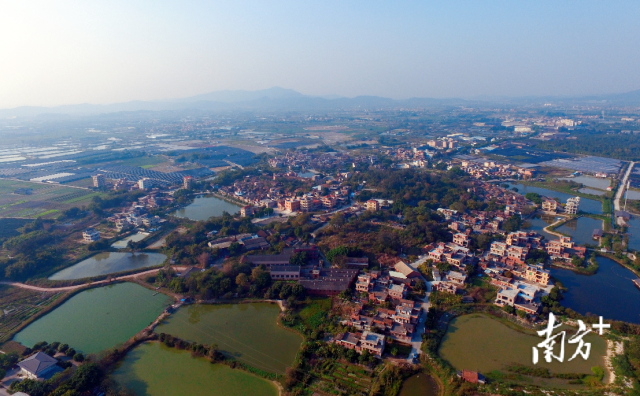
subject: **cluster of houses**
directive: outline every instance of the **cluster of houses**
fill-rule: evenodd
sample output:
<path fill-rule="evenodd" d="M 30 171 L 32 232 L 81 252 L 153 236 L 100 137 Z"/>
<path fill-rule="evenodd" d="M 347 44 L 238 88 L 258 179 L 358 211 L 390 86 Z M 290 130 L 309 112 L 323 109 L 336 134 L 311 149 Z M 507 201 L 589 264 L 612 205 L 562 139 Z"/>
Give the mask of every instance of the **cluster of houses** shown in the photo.
<path fill-rule="evenodd" d="M 535 171 L 532 167 L 524 166 L 518 166 L 511 164 L 497 162 L 480 158 L 472 158 L 470 159 L 464 159 L 460 161 L 460 168 L 470 175 L 478 179 L 491 178 L 515 178 L 530 179 L 535 177 Z"/>
<path fill-rule="evenodd" d="M 299 178 L 295 172 L 289 172 L 284 174 L 274 174 L 272 180 L 256 176 L 248 176 L 243 180 L 235 182 L 232 186 L 219 187 L 218 192 L 223 195 L 231 197 L 247 204 L 243 209 L 243 215 L 250 215 L 253 211 L 253 207 L 266 207 L 288 212 L 307 212 L 338 207 L 349 202 L 351 190 L 349 186 L 342 183 L 352 176 L 350 172 L 339 173 L 335 176 L 325 178 L 318 176 L 313 179 Z M 294 190 L 285 188 L 286 178 L 294 178 L 309 182 L 307 188 L 299 188 Z M 310 188 L 312 192 L 305 192 Z"/>
<path fill-rule="evenodd" d="M 160 216 L 153 216 L 149 214 L 150 210 L 172 203 L 174 199 L 168 195 L 155 191 L 150 194 L 139 198 L 128 207 L 125 207 L 122 212 L 116 213 L 106 219 L 113 224 L 118 232 L 131 228 L 135 228 L 143 226 L 148 229 L 152 229 L 158 225 L 161 221 Z"/>
<path fill-rule="evenodd" d="M 304 169 L 315 169 L 321 171 L 327 169 L 341 168 L 346 164 L 356 165 L 360 163 L 376 163 L 377 159 L 373 156 L 353 156 L 345 152 L 310 153 L 305 151 L 297 151 L 287 153 L 269 160 L 269 166 L 276 168 L 287 168 L 291 170 Z"/>
<path fill-rule="evenodd" d="M 576 197 L 568 198 L 566 203 L 564 206 L 554 199 L 545 197 L 543 197 L 541 206 L 542 210 L 547 213 L 554 214 L 561 212 L 566 213 L 564 214 L 574 215 L 578 213 L 580 201 L 580 197 Z"/>

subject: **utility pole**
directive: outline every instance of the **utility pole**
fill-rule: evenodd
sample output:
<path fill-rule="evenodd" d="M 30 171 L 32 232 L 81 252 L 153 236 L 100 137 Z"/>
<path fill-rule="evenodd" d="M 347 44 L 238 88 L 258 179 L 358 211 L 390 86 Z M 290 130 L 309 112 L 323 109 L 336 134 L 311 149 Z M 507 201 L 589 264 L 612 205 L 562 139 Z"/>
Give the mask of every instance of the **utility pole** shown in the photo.
<path fill-rule="evenodd" d="M 630 186 L 630 181 L 627 181 L 627 186 L 625 192 L 625 200 L 624 211 L 626 211 L 627 201 L 629 188 Z"/>

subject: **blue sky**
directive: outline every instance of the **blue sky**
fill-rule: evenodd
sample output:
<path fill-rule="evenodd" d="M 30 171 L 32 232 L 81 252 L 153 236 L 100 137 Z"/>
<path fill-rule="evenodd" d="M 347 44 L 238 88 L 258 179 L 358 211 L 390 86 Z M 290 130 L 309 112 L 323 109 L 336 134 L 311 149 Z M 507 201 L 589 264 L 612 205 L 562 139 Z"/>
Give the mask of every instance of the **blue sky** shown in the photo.
<path fill-rule="evenodd" d="M 183 97 L 224 89 L 260 89 L 279 86 L 314 95 L 377 95 L 396 98 L 555 95 L 576 95 L 621 92 L 640 89 L 640 75 L 637 71 L 640 58 L 640 1 L 454 1 L 241 1 L 94 1 L 37 1 L 1 2 L 0 12 L 0 108 L 24 105 L 54 105 L 76 103 L 103 103 Z"/>

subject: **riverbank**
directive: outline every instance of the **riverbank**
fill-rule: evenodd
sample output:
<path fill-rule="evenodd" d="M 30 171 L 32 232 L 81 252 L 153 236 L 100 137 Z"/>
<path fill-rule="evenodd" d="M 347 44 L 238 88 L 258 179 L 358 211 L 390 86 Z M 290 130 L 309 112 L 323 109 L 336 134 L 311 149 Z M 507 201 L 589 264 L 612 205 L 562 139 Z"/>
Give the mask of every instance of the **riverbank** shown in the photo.
<path fill-rule="evenodd" d="M 589 264 L 588 267 L 584 268 L 566 264 L 562 261 L 553 261 L 551 264 L 552 267 L 568 270 L 579 274 L 586 275 L 595 275 L 599 269 L 599 265 L 596 261 L 589 258 L 588 261 Z"/>
<path fill-rule="evenodd" d="M 607 198 L 610 199 L 609 192 L 607 192 L 602 196 L 585 193 L 578 191 L 580 188 L 587 187 L 581 183 L 573 183 L 578 184 L 584 187 L 576 187 L 576 189 L 571 188 L 567 186 L 563 188 L 563 185 L 570 183 L 556 182 L 536 182 L 524 180 L 519 180 L 518 183 L 527 186 L 536 187 L 571 195 L 602 202 Z"/>

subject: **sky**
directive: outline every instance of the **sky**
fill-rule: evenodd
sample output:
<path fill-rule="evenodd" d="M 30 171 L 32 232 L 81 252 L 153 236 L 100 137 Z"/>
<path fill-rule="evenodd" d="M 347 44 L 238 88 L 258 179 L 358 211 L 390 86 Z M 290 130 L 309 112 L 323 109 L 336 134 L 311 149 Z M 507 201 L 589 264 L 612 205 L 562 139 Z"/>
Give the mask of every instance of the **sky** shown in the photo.
<path fill-rule="evenodd" d="M 0 1 L 0 108 L 88 103 L 103 104 L 140 100 L 180 98 L 220 90 L 255 90 L 279 86 L 310 95 L 374 95 L 394 98 L 427 97 L 440 98 L 494 96 L 586 95 L 624 92 L 640 89 L 640 1 L 553 0 L 521 1 L 484 0 L 410 1 L 346 0 L 300 1 L 214 1 L 113 0 L 71 1 Z"/>

